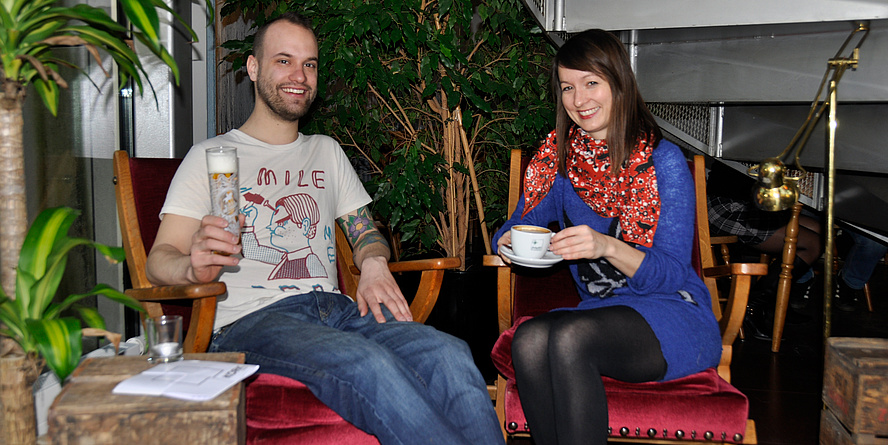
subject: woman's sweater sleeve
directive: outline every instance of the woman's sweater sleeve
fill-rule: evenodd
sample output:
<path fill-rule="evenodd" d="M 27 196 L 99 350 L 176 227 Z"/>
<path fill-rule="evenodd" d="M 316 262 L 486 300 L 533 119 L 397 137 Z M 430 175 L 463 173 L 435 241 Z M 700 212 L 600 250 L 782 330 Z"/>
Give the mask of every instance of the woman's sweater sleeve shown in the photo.
<path fill-rule="evenodd" d="M 516 209 L 511 216 L 495 234 L 492 239 L 493 252 L 498 254 L 498 249 L 497 242 L 501 236 L 513 226 L 521 224 L 534 225 L 546 227 L 554 221 L 553 215 L 557 214 L 554 208 L 556 200 L 550 196 L 545 197 L 523 218 L 521 217 L 525 204 L 525 196 L 523 192 L 519 198 Z"/>

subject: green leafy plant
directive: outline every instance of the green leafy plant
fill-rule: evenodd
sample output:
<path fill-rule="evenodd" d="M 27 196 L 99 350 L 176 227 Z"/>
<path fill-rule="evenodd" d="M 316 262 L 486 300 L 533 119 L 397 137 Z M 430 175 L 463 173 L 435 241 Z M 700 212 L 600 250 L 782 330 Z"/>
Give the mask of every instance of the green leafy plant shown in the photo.
<path fill-rule="evenodd" d="M 304 131 L 332 135 L 372 178 L 367 186 L 374 199 L 374 211 L 388 223 L 406 253 L 435 251 L 465 259 L 470 214 L 477 216 L 483 230 L 504 219 L 505 200 L 509 149 L 536 146 L 555 123 L 548 95 L 548 70 L 555 50 L 519 0 L 428 0 L 238 0 L 226 2 L 221 15 L 244 14 L 260 25 L 284 11 L 297 11 L 312 19 L 318 37 L 322 79 L 319 103 Z M 243 40 L 224 42 L 235 70 L 241 66 L 252 46 L 251 36 Z"/>
<path fill-rule="evenodd" d="M 141 60 L 133 47 L 133 42 L 137 40 L 170 69 L 178 84 L 179 70 L 174 60 L 161 43 L 159 9 L 173 15 L 195 41 L 198 37 L 185 22 L 162 0 L 118 0 L 125 17 L 132 25 L 132 29 L 117 22 L 102 9 L 84 4 L 61 6 L 62 0 L 0 0 L 0 84 L 0 132 L 4 147 L 0 152 L 0 162 L 6 166 L 0 179 L 0 196 L 4 197 L 6 210 L 0 216 L 0 256 L 11 264 L 15 264 L 27 227 L 23 150 L 23 108 L 27 87 L 31 85 L 53 115 L 57 114 L 61 88 L 67 88 L 67 82 L 59 73 L 59 67 L 66 66 L 79 69 L 56 55 L 54 50 L 60 47 L 84 47 L 108 75 L 109 71 L 102 65 L 101 52 L 110 55 L 118 69 L 118 75 L 121 85 L 132 79 L 140 92 L 143 92 L 142 76 L 147 76 Z M 16 279 L 12 267 L 3 267 L 2 288 L 12 295 Z M 207 11 L 213 11 L 210 1 L 206 0 Z"/>
<path fill-rule="evenodd" d="M 59 284 L 66 269 L 68 254 L 73 248 L 80 246 L 91 246 L 113 263 L 125 259 L 124 249 L 117 247 L 111 247 L 85 239 L 69 237 L 67 232 L 80 212 L 64 206 L 45 210 L 39 214 L 26 235 L 19 258 L 15 299 L 11 298 L 0 289 L 0 320 L 5 325 L 0 330 L 0 334 L 10 337 L 27 353 L 38 353 L 44 357 L 49 368 L 63 381 L 77 366 L 82 354 L 82 336 L 81 321 L 77 318 L 65 315 L 65 310 L 74 309 L 90 328 L 105 329 L 104 319 L 95 309 L 76 305 L 80 300 L 93 295 L 101 295 L 141 312 L 142 308 L 137 301 L 105 284 L 99 284 L 87 293 L 70 295 L 58 302 L 54 301 Z"/>

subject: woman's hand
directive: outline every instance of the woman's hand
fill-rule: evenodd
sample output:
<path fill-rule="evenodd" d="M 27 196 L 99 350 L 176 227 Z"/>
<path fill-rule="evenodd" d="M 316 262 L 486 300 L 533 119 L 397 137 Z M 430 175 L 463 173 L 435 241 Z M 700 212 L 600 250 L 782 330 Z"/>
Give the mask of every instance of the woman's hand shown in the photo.
<path fill-rule="evenodd" d="M 566 228 L 556 233 L 552 238 L 550 245 L 550 250 L 555 254 L 569 260 L 580 259 L 596 259 L 606 256 L 610 243 L 614 238 L 600 233 L 592 229 L 586 225 L 580 225 Z"/>
<path fill-rule="evenodd" d="M 568 227 L 556 233 L 551 240 L 550 249 L 553 253 L 562 257 L 567 260 L 604 258 L 629 278 L 633 277 L 640 266 L 645 256 L 644 252 L 616 238 L 602 234 L 585 225 Z"/>
<path fill-rule="evenodd" d="M 505 231 L 502 235 L 497 242 L 497 251 L 502 260 L 507 264 L 511 264 L 511 260 L 502 254 L 502 246 L 511 244 L 511 231 Z"/>

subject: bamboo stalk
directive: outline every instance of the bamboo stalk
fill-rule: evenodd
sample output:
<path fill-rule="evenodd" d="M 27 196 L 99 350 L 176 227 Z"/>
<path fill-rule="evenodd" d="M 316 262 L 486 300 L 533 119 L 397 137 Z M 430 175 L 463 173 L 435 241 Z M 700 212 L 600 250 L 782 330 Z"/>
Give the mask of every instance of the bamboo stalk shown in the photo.
<path fill-rule="evenodd" d="M 472 156 L 466 133 L 462 124 L 460 109 L 458 106 L 455 111 L 457 124 L 458 124 L 467 166 L 469 170 L 473 194 L 475 198 L 475 202 L 478 213 L 486 254 L 491 255 L 492 251 L 490 240 L 486 224 L 482 200 L 474 166 L 474 157 Z"/>

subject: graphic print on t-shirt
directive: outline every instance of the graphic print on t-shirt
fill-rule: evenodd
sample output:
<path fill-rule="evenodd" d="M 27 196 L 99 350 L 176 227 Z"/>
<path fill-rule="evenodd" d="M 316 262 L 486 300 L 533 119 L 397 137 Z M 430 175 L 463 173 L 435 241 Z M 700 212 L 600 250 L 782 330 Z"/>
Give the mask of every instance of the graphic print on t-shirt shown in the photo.
<path fill-rule="evenodd" d="M 275 265 L 267 280 L 290 280 L 327 277 L 326 269 L 317 255 L 313 252 L 310 242 L 317 236 L 320 213 L 316 200 L 306 193 L 296 193 L 277 199 L 273 204 L 262 195 L 246 191 L 243 195 L 246 205 L 242 212 L 246 215 L 246 219 L 242 239 L 244 257 Z M 269 232 L 268 245 L 261 244 L 256 236 L 256 225 L 264 222 L 259 220 L 260 214 L 267 214 L 271 211 L 265 227 Z"/>

